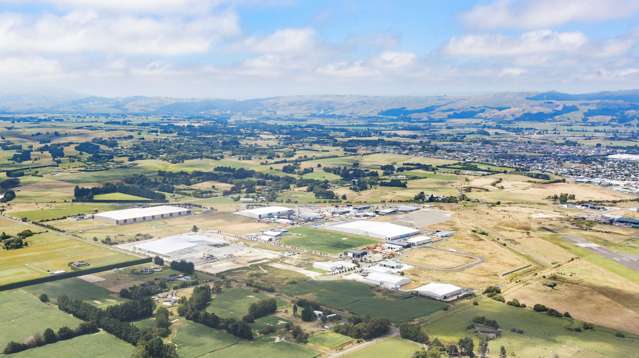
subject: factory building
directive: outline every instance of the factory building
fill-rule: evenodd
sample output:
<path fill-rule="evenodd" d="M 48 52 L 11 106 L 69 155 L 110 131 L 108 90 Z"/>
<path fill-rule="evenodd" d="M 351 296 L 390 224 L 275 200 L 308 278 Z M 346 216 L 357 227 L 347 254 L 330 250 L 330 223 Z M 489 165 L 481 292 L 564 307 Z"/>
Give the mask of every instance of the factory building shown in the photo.
<path fill-rule="evenodd" d="M 410 279 L 404 276 L 383 272 L 379 272 L 375 271 L 370 273 L 364 277 L 365 282 L 388 289 L 395 290 L 399 289 L 402 286 L 410 283 Z"/>
<path fill-rule="evenodd" d="M 443 283 L 433 282 L 426 285 L 419 287 L 415 290 L 419 295 L 435 299 L 441 301 L 447 302 L 452 301 L 465 296 L 472 294 L 472 290 L 463 288 L 451 284 Z"/>
<path fill-rule="evenodd" d="M 237 214 L 240 215 L 256 219 L 258 220 L 267 219 L 289 218 L 294 215 L 294 210 L 290 208 L 277 206 L 269 206 L 267 207 L 261 207 L 239 211 Z"/>
<path fill-rule="evenodd" d="M 408 227 L 385 222 L 362 220 L 356 220 L 358 221 L 347 222 L 329 226 L 327 229 L 348 233 L 373 237 L 388 240 L 396 240 L 417 235 L 419 231 L 415 229 Z"/>
<path fill-rule="evenodd" d="M 163 205 L 161 206 L 157 206 L 142 208 L 135 208 L 111 211 L 99 213 L 94 215 L 94 218 L 110 222 L 119 225 L 169 218 L 188 215 L 192 213 L 190 209 L 175 206 Z"/>

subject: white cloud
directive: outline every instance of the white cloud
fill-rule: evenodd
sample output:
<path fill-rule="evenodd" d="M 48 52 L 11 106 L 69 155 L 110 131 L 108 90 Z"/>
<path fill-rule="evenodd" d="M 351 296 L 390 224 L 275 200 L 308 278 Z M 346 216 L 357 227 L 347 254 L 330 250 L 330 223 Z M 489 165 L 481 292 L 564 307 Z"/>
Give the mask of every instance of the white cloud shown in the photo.
<path fill-rule="evenodd" d="M 385 51 L 375 58 L 373 59 L 372 64 L 376 67 L 386 69 L 400 69 L 414 64 L 417 57 L 414 53 L 408 52 L 399 52 Z"/>
<path fill-rule="evenodd" d="M 62 74 L 62 66 L 56 61 L 50 60 L 38 57 L 9 57 L 0 59 L 0 76 L 13 78 L 38 77 L 48 77 L 46 78 L 56 77 Z"/>
<path fill-rule="evenodd" d="M 244 45 L 249 51 L 261 53 L 271 53 L 294 54 L 307 53 L 316 49 L 318 45 L 315 36 L 314 30 L 310 28 L 287 28 L 278 30 L 268 36 L 260 38 L 254 37 L 249 38 L 244 41 Z"/>
<path fill-rule="evenodd" d="M 579 32 L 555 32 L 547 30 L 527 32 L 516 38 L 504 36 L 499 34 L 483 35 L 468 35 L 451 38 L 444 49 L 447 54 L 458 56 L 496 57 L 511 56 L 534 55 L 541 55 L 549 53 L 566 52 L 572 52 L 581 48 L 587 43 L 587 39 L 585 35 Z"/>
<path fill-rule="evenodd" d="M 635 0 L 521 0 L 517 1 L 511 0 L 498 0 L 485 5 L 478 5 L 462 15 L 462 19 L 468 26 L 487 29 L 502 28 L 515 28 L 536 29 L 553 27 L 572 22 L 593 22 L 611 20 L 629 17 L 639 11 L 639 1 Z"/>
<path fill-rule="evenodd" d="M 499 73 L 500 78 L 501 77 L 517 77 L 521 76 L 527 72 L 526 70 L 522 68 L 512 67 L 506 67 L 508 68 L 503 68 Z"/>
<path fill-rule="evenodd" d="M 239 30 L 237 15 L 230 12 L 191 19 L 177 18 L 160 18 L 141 16 L 109 16 L 93 11 L 74 11 L 62 16 L 52 15 L 44 15 L 34 18 L 17 14 L 0 14 L 0 53 L 79 53 L 92 52 L 159 55 L 174 55 L 207 52 L 211 44 L 223 38 L 237 34 Z"/>

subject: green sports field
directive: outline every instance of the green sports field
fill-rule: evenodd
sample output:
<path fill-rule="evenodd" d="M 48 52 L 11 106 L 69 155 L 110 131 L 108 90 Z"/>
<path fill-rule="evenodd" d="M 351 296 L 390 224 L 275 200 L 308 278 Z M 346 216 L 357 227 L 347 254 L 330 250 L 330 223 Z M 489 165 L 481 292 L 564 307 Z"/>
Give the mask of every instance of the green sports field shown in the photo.
<path fill-rule="evenodd" d="M 334 232 L 308 227 L 298 227 L 290 230 L 288 234 L 282 239 L 283 244 L 299 247 L 306 250 L 326 252 L 332 254 L 338 254 L 350 249 L 374 244 L 378 242 L 373 239 L 361 236 Z"/>

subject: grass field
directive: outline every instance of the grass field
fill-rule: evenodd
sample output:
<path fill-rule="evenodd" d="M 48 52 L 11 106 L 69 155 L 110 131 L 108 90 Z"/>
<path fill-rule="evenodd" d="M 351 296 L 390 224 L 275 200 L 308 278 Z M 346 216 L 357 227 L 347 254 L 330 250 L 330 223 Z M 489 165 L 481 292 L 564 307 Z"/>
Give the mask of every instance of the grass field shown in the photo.
<path fill-rule="evenodd" d="M 330 331 L 325 331 L 312 335 L 309 339 L 309 343 L 315 345 L 333 350 L 337 349 L 341 347 L 354 341 L 354 339 L 350 337 L 343 335 Z"/>
<path fill-rule="evenodd" d="M 345 310 L 361 316 L 370 316 L 376 318 L 386 318 L 395 323 L 399 323 L 429 315 L 446 307 L 444 303 L 420 297 L 402 297 L 375 292 L 372 288 L 364 284 L 350 281 L 302 281 L 294 284 L 290 284 L 283 289 L 284 293 L 291 296 L 302 297 L 313 300 L 322 305 L 341 310 Z"/>
<path fill-rule="evenodd" d="M 86 204 L 75 203 L 71 204 L 60 204 L 33 210 L 10 212 L 9 215 L 19 218 L 24 218 L 35 221 L 50 220 L 62 218 L 71 216 L 115 209 L 116 208 L 124 208 L 120 206 L 105 204 Z"/>
<path fill-rule="evenodd" d="M 181 358 L 208 357 L 246 357 L 250 358 L 265 357 L 265 358 L 312 357 L 317 356 L 316 352 L 306 347 L 297 344 L 285 342 L 273 342 L 272 338 L 265 337 L 254 341 L 242 341 L 231 335 L 221 330 L 215 330 L 199 324 L 186 321 L 180 321 L 178 330 L 172 341 L 178 346 L 178 353 Z"/>
<path fill-rule="evenodd" d="M 81 321 L 59 310 L 53 305 L 41 303 L 36 296 L 18 288 L 17 290 L 5 291 L 0 292 L 0 349 L 4 349 L 7 343 L 13 340 L 18 342 L 22 342 L 35 333 L 41 333 L 47 328 L 57 329 L 63 326 L 68 326 L 74 329 Z"/>
<path fill-rule="evenodd" d="M 411 358 L 415 352 L 421 348 L 417 343 L 407 340 L 402 339 L 395 337 L 381 340 L 359 350 L 354 351 L 351 353 L 344 355 L 344 357 L 351 358 L 384 358 L 388 357 L 399 358 Z"/>
<path fill-rule="evenodd" d="M 6 284 L 46 276 L 51 272 L 61 270 L 70 271 L 68 264 L 74 261 L 83 260 L 89 263 L 91 267 L 99 266 L 131 260 L 136 258 L 105 247 L 84 242 L 80 240 L 67 238 L 59 234 L 49 232 L 35 235 L 28 239 L 29 246 L 21 249 L 0 251 L 0 284 Z M 19 230 L 30 229 L 35 232 L 39 232 L 39 228 L 25 225 L 8 224 L 13 226 L 13 230 Z M 0 231 L 5 231 L 1 224 Z M 0 224 L 5 220 L 0 218 Z"/>
<path fill-rule="evenodd" d="M 94 200 L 111 201 L 150 201 L 150 199 L 142 197 L 118 192 L 113 193 L 99 194 L 94 196 Z"/>
<path fill-rule="evenodd" d="M 26 358 L 76 357 L 113 358 L 130 357 L 134 350 L 133 346 L 105 332 L 99 332 L 99 333 L 77 337 L 70 340 L 59 342 L 52 344 L 11 355 L 11 357 Z"/>
<path fill-rule="evenodd" d="M 576 323 L 568 319 L 552 317 L 525 309 L 516 308 L 487 299 L 483 299 L 477 307 L 470 304 L 459 305 L 452 311 L 439 313 L 423 326 L 431 338 L 436 337 L 445 342 L 456 342 L 460 337 L 472 335 L 465 329 L 474 316 L 482 316 L 497 320 L 502 329 L 502 337 L 489 342 L 489 348 L 491 352 L 498 352 L 502 344 L 510 356 L 523 357 L 551 357 L 556 355 L 560 357 L 600 358 L 607 357 L 630 357 L 636 354 L 639 343 L 639 338 L 635 337 L 627 338 L 617 338 L 612 331 L 597 328 L 580 332 L 575 332 L 565 329 Z M 524 335 L 511 332 L 511 328 L 523 329 Z"/>
<path fill-rule="evenodd" d="M 256 293 L 249 289 L 241 288 L 223 288 L 221 294 L 214 295 L 213 299 L 207 308 L 207 311 L 212 312 L 223 318 L 233 318 L 240 319 L 249 312 L 248 311 L 251 304 L 267 297 L 266 295 L 260 292 Z"/>
<path fill-rule="evenodd" d="M 101 307 L 119 303 L 125 300 L 113 294 L 106 289 L 78 278 L 70 278 L 27 287 L 23 289 L 37 297 L 42 293 L 46 293 L 51 300 L 56 300 L 58 296 L 66 295 L 71 298 L 83 300 Z"/>
<path fill-rule="evenodd" d="M 377 243 L 376 240 L 360 236 L 333 232 L 309 227 L 298 227 L 290 230 L 288 234 L 282 239 L 283 244 L 299 247 L 307 250 L 318 251 L 334 254 L 341 253 L 347 250 Z"/>

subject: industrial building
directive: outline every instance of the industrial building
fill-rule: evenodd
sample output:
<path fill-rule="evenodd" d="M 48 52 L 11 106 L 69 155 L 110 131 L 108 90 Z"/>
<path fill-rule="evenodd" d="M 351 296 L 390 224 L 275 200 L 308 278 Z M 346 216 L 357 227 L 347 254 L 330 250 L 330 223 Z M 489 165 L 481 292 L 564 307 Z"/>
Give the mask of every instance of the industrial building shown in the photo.
<path fill-rule="evenodd" d="M 157 206 L 142 208 L 135 208 L 111 211 L 99 213 L 94 215 L 94 218 L 111 222 L 118 225 L 162 219 L 188 215 L 192 213 L 190 209 L 175 206 L 163 205 L 161 206 Z"/>
<path fill-rule="evenodd" d="M 355 268 L 355 264 L 351 262 L 345 261 L 327 261 L 325 262 L 314 262 L 313 267 L 324 271 L 335 272 L 343 271 L 348 270 Z"/>
<path fill-rule="evenodd" d="M 388 289 L 397 290 L 402 286 L 410 283 L 410 279 L 404 276 L 389 273 L 381 272 L 374 271 L 369 273 L 364 278 L 365 282 Z"/>
<path fill-rule="evenodd" d="M 409 248 L 413 245 L 406 240 L 404 239 L 398 239 L 400 240 L 389 241 L 384 243 L 383 248 L 386 250 L 397 251 Z"/>
<path fill-rule="evenodd" d="M 294 214 L 294 210 L 290 208 L 277 206 L 269 206 L 267 207 L 261 207 L 239 211 L 237 214 L 240 215 L 256 219 L 258 220 L 267 219 L 290 218 Z"/>
<path fill-rule="evenodd" d="M 422 235 L 417 235 L 419 236 L 414 236 L 407 239 L 406 240 L 407 242 L 413 246 L 418 246 L 428 244 L 433 242 L 432 238 L 428 236 Z"/>
<path fill-rule="evenodd" d="M 385 222 L 359 220 L 357 221 L 347 222 L 329 226 L 327 229 L 348 233 L 373 237 L 388 240 L 396 240 L 417 235 L 419 231 L 415 229 L 408 227 Z"/>
<path fill-rule="evenodd" d="M 415 290 L 419 295 L 431 298 L 438 300 L 447 302 L 452 301 L 465 296 L 472 294 L 472 290 L 463 288 L 451 284 L 443 283 L 433 282 L 426 285 L 419 287 Z"/>

